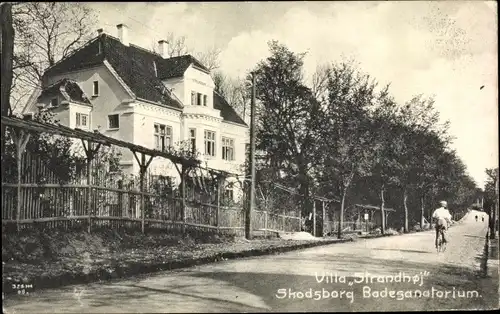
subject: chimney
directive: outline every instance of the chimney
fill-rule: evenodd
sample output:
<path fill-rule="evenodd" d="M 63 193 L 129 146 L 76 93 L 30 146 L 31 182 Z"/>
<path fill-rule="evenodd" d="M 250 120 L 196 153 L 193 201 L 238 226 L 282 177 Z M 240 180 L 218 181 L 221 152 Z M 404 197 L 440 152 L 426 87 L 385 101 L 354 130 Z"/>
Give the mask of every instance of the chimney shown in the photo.
<path fill-rule="evenodd" d="M 99 36 L 103 33 L 103 29 L 101 28 L 100 27 L 97 31 L 98 36 Z"/>
<path fill-rule="evenodd" d="M 159 54 L 160 54 L 162 58 L 168 58 L 168 42 L 165 40 L 160 40 L 159 42 L 158 40 L 159 50 Z"/>
<path fill-rule="evenodd" d="M 118 38 L 122 44 L 126 45 L 127 46 L 129 45 L 128 34 L 128 30 L 126 25 L 124 24 L 119 24 L 115 27 L 117 27 L 118 33 Z"/>

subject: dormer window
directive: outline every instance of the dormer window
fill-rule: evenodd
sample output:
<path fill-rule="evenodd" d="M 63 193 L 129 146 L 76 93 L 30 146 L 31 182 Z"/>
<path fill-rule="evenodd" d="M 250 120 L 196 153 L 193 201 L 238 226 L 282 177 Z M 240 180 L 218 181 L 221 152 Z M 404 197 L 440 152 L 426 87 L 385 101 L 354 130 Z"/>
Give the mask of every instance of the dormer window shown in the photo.
<path fill-rule="evenodd" d="M 207 95 L 206 95 L 192 91 L 191 94 L 191 105 L 196 106 L 207 106 L 208 104 L 208 99 Z"/>
<path fill-rule="evenodd" d="M 58 105 L 58 98 L 52 98 L 50 104 L 52 107 L 57 107 Z"/>

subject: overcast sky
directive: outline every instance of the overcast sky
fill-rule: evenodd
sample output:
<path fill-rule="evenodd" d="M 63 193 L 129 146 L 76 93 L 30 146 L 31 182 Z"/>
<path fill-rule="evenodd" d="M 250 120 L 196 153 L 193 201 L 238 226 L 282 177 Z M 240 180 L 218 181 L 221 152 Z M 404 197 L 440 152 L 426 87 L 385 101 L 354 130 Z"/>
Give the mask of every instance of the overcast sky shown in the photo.
<path fill-rule="evenodd" d="M 398 101 L 408 101 L 414 94 L 434 95 L 442 118 L 451 122 L 450 133 L 456 137 L 453 146 L 466 164 L 470 174 L 482 188 L 486 177 L 483 169 L 498 166 L 497 44 L 497 10 L 495 1 L 453 1 L 323 2 L 247 2 L 165 3 L 89 3 L 98 13 L 100 25 L 106 32 L 116 36 L 115 24 L 124 23 L 128 25 L 130 42 L 147 48 L 170 32 L 180 36 L 186 36 L 188 45 L 199 52 L 215 45 L 221 49 L 221 70 L 231 76 L 241 76 L 260 60 L 268 56 L 268 40 L 276 39 L 296 52 L 308 52 L 305 61 L 306 75 L 311 75 L 318 64 L 340 60 L 344 57 L 355 59 L 364 71 L 375 77 L 382 84 L 391 83 L 392 92 Z"/>

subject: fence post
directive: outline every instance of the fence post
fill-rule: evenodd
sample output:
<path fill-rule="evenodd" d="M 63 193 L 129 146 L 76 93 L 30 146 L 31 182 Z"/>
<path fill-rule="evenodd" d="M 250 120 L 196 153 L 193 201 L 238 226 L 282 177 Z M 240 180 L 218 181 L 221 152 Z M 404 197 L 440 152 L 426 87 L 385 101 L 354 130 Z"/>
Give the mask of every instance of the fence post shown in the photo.
<path fill-rule="evenodd" d="M 91 168 L 90 164 L 91 162 L 90 158 L 87 158 L 86 170 L 87 172 L 87 204 L 88 224 L 88 233 L 92 232 L 91 231 Z M 91 144 L 89 141 L 89 145 Z"/>
<path fill-rule="evenodd" d="M 314 198 L 313 201 L 313 236 L 316 237 L 316 203 Z"/>
<path fill-rule="evenodd" d="M 323 218 L 322 225 L 322 237 L 325 237 L 326 231 L 325 233 L 326 228 L 326 224 L 325 220 L 326 218 L 325 203 L 326 202 L 322 201 L 322 220 Z"/>
<path fill-rule="evenodd" d="M 185 169 L 184 165 L 182 165 L 181 174 L 181 193 L 182 197 L 181 202 L 181 212 L 182 228 L 182 232 L 184 235 L 186 227 L 185 225 L 186 219 L 185 220 L 186 205 L 186 194 L 185 173 Z"/>
<path fill-rule="evenodd" d="M 283 208 L 283 217 L 282 221 L 283 225 L 283 229 L 282 227 L 283 232 L 286 232 L 286 215 L 285 208 Z"/>
<path fill-rule="evenodd" d="M 267 238 L 268 220 L 268 216 L 267 207 L 265 212 L 264 210 L 264 227 L 265 231 L 264 232 L 265 234 L 265 238 Z"/>
<path fill-rule="evenodd" d="M 94 143 L 90 141 L 87 141 L 87 145 L 85 145 L 85 140 L 81 139 L 86 154 L 87 160 L 86 164 L 87 174 L 87 193 L 88 191 L 87 200 L 88 225 L 88 231 L 90 234 L 91 230 L 91 175 L 91 163 L 94 158 L 95 154 L 99 149 L 101 144 L 98 144 L 94 149 L 93 145 Z"/>
<path fill-rule="evenodd" d="M 17 147 L 17 202 L 16 225 L 18 233 L 20 230 L 20 214 L 22 197 L 21 196 L 21 179 L 22 155 L 22 151 L 20 151 L 20 146 L 18 140 Z"/>
<path fill-rule="evenodd" d="M 144 164 L 146 163 L 145 160 L 145 155 L 143 152 L 141 155 L 140 176 L 140 182 L 141 202 L 141 230 L 144 235 L 145 229 L 145 210 L 144 191 L 144 178 L 146 170 Z"/>
<path fill-rule="evenodd" d="M 21 194 L 21 183 L 22 165 L 23 153 L 25 149 L 30 136 L 30 133 L 25 133 L 22 129 L 18 134 L 17 131 L 12 132 L 12 136 L 16 146 L 17 178 L 17 204 L 16 223 L 17 231 L 20 232 L 20 219 L 21 203 L 22 199 Z"/>
<path fill-rule="evenodd" d="M 219 233 L 219 224 L 220 206 L 220 199 L 221 187 L 220 178 L 218 178 L 217 181 L 217 199 L 216 216 L 216 224 L 217 230 Z"/>

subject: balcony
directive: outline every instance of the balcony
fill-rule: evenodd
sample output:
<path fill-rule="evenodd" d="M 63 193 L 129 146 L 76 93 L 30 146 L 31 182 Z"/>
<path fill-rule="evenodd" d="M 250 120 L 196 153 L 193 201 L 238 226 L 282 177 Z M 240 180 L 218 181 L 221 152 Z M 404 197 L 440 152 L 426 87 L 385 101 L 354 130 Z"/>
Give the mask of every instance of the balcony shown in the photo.
<path fill-rule="evenodd" d="M 194 117 L 201 116 L 205 116 L 220 119 L 222 119 L 220 112 L 220 110 L 207 107 L 203 106 L 198 106 L 186 105 L 183 110 L 183 114 L 186 116 Z"/>

